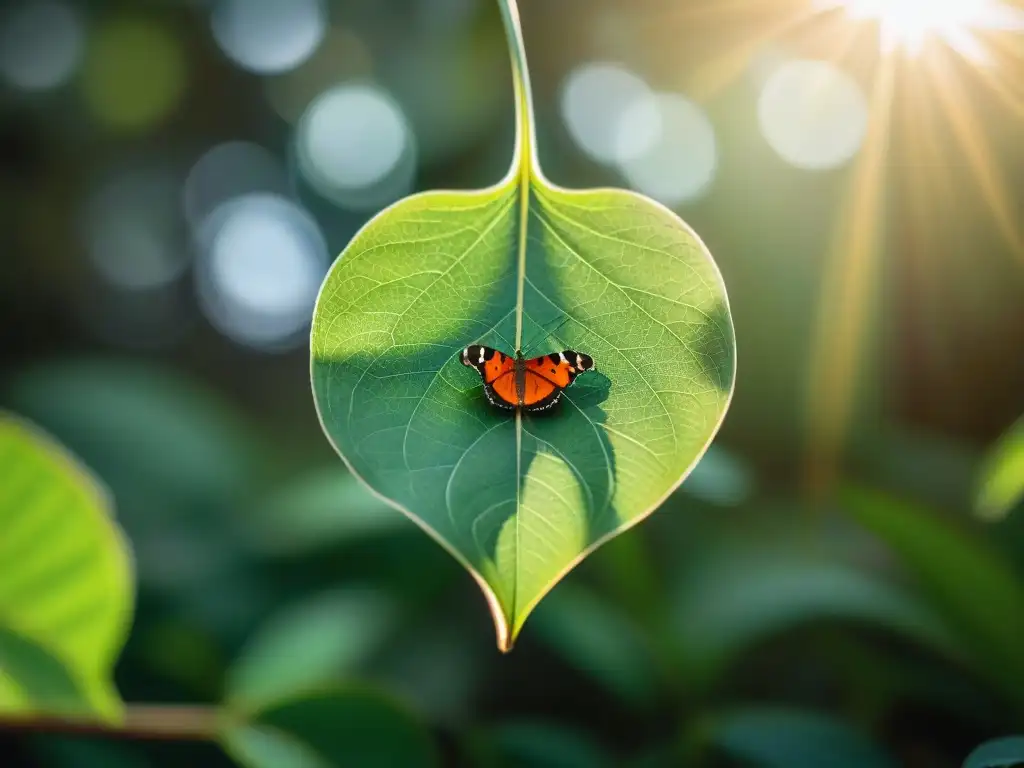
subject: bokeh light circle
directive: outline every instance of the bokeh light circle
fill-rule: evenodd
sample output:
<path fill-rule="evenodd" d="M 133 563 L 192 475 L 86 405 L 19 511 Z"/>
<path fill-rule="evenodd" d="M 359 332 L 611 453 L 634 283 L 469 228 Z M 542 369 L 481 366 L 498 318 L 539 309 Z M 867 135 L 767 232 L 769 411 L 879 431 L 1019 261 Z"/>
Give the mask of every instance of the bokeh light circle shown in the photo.
<path fill-rule="evenodd" d="M 328 31 L 315 53 L 298 67 L 281 74 L 268 77 L 265 83 L 265 94 L 270 105 L 283 119 L 293 123 L 298 121 L 307 107 L 318 95 L 336 84 L 341 80 L 369 77 L 373 74 L 373 59 L 368 45 L 352 31 L 346 28 L 334 27 Z"/>
<path fill-rule="evenodd" d="M 87 105 L 97 121 L 115 129 L 139 129 L 151 126 L 166 117 L 179 102 L 185 88 L 185 60 L 179 41 L 164 27 L 143 19 L 117 18 L 97 30 L 88 45 L 83 76 L 84 97 Z"/>
<path fill-rule="evenodd" d="M 226 55 L 242 68 L 260 74 L 277 74 L 293 69 L 308 59 L 321 43 L 327 28 L 327 13 L 323 0 L 217 0 L 211 15 L 211 24 L 214 38 Z"/>
<path fill-rule="evenodd" d="M 32 2 L 17 5 L 5 12 L 0 12 L 0 76 L 15 88 L 30 91 L 48 90 L 64 84 L 73 75 L 81 60 L 84 48 L 84 30 L 82 20 L 77 12 L 67 4 L 53 0 L 36 0 Z"/>
<path fill-rule="evenodd" d="M 761 129 L 770 146 L 788 163 L 808 170 L 826 170 L 841 166 L 854 156 L 862 144 L 867 129 L 868 111 L 866 97 L 854 79 L 828 62 L 811 60 L 794 60 L 781 65 L 767 78 L 758 100 L 758 117 Z"/>
<path fill-rule="evenodd" d="M 653 136 L 650 132 L 630 136 L 619 130 L 618 124 L 628 109 L 635 108 L 648 111 L 649 119 L 653 114 L 650 110 L 653 94 L 647 84 L 637 75 L 616 64 L 603 62 L 594 62 L 575 69 L 568 75 L 561 89 L 561 111 L 568 131 L 585 155 L 599 162 L 609 164 L 620 162 L 640 156 L 648 147 Z"/>
<path fill-rule="evenodd" d="M 635 101 L 625 112 L 617 124 L 619 134 L 635 141 L 637 136 L 644 137 L 645 149 L 641 154 L 620 160 L 619 168 L 631 187 L 670 207 L 697 199 L 707 190 L 715 175 L 718 163 L 718 151 L 714 129 L 709 118 L 697 104 L 679 94 L 662 93 L 645 100 Z"/>
<path fill-rule="evenodd" d="M 182 191 L 182 201 L 185 217 L 191 227 L 196 230 L 214 210 L 227 201 L 245 194 L 259 192 L 275 193 L 285 196 L 289 190 L 286 171 L 279 159 L 261 145 L 242 141 L 229 141 L 212 147 L 197 160 L 188 173 Z"/>
<path fill-rule="evenodd" d="M 128 291 L 142 291 L 159 288 L 174 281 L 183 274 L 189 264 L 189 256 L 182 230 L 177 204 L 179 179 L 168 170 L 143 168 L 129 171 L 106 180 L 92 193 L 83 206 L 80 228 L 87 254 L 97 272 L 112 287 Z"/>
<path fill-rule="evenodd" d="M 241 344 L 269 351 L 283 350 L 303 341 L 303 331 L 308 329 L 317 293 L 328 266 L 327 247 L 319 226 L 309 213 L 286 197 L 256 192 L 233 199 L 219 206 L 204 223 L 200 237 L 203 253 L 196 275 L 200 304 L 209 321 L 223 334 Z"/>
<path fill-rule="evenodd" d="M 351 82 L 326 91 L 311 103 L 300 121 L 296 135 L 298 168 L 304 177 L 324 197 L 348 208 L 362 210 L 379 208 L 401 197 L 409 191 L 415 169 L 415 143 L 407 118 L 396 101 L 376 85 Z"/>

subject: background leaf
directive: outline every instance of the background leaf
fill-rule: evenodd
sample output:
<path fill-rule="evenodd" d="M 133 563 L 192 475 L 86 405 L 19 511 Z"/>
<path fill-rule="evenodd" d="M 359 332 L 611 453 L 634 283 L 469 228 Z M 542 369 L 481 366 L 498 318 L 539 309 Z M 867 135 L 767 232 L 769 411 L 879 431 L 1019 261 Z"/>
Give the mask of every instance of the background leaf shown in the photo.
<path fill-rule="evenodd" d="M 979 475 L 975 501 L 975 507 L 979 516 L 989 520 L 997 520 L 1007 515 L 1024 497 L 1024 417 L 1022 417 L 998 440 L 985 458 Z"/>
<path fill-rule="evenodd" d="M 273 477 L 263 469 L 266 452 L 258 430 L 243 420 L 227 398 L 172 367 L 133 360 L 93 356 L 45 361 L 19 372 L 4 387 L 5 399 L 12 409 L 32 419 L 77 454 L 112 492 L 117 501 L 119 522 L 132 544 L 140 589 L 172 600 L 183 618 L 228 634 L 232 628 L 255 620 L 266 607 L 264 591 L 247 578 L 242 560 L 242 537 L 236 534 L 229 511 L 245 505 Z"/>
<path fill-rule="evenodd" d="M 1013 568 L 998 551 L 927 509 L 884 493 L 852 486 L 843 491 L 844 506 L 854 518 L 888 544 L 920 584 L 923 592 L 946 618 L 949 624 L 972 650 L 974 664 L 1016 701 L 1024 703 L 1024 655 L 1021 651 L 1024 634 L 1024 588 Z"/>
<path fill-rule="evenodd" d="M 715 746 L 747 765 L 759 768 L 880 768 L 896 768 L 897 764 L 866 737 L 844 722 L 812 712 L 786 708 L 757 707 L 737 710 L 713 719 L 707 736 Z"/>
<path fill-rule="evenodd" d="M 92 705 L 87 694 L 63 664 L 40 646 L 24 638 L 7 628 L 0 626 L 0 712 L 43 713 L 80 716 L 91 712 Z"/>
<path fill-rule="evenodd" d="M 804 624 L 837 621 L 876 625 L 954 658 L 963 653 L 955 635 L 946 626 L 939 614 L 912 592 L 862 568 L 858 562 L 821 528 L 809 529 L 805 520 L 796 524 L 774 509 L 775 514 L 763 520 L 742 518 L 743 532 L 702 531 L 702 546 L 688 556 L 673 591 L 671 616 L 680 650 L 694 680 L 715 681 L 725 667 L 759 642 Z"/>
<path fill-rule="evenodd" d="M 222 741 L 227 752 L 241 765 L 250 768 L 347 768 L 351 766 L 370 768 L 388 768 L 395 766 L 414 768 L 432 768 L 438 765 L 436 749 L 428 732 L 399 705 L 369 689 L 347 687 L 306 694 L 268 706 L 229 723 L 222 734 Z"/>
<path fill-rule="evenodd" d="M 963 768 L 1010 768 L 1024 764 L 1024 736 L 1011 736 L 985 742 L 972 751 L 963 764 Z"/>
<path fill-rule="evenodd" d="M 133 597 L 132 576 L 126 544 L 109 514 L 109 498 L 91 477 L 59 444 L 10 414 L 0 413 L 0 560 L 0 628 L 3 632 L 3 662 L 15 666 L 10 675 L 26 696 L 19 706 L 46 712 L 49 705 L 64 709 L 77 687 L 94 713 L 110 718 L 119 716 L 120 702 L 111 680 L 112 669 L 129 628 Z"/>
<path fill-rule="evenodd" d="M 12 408 L 45 428 L 89 463 L 90 467 L 121 495 L 156 489 L 178 503 L 198 503 L 208 507 L 236 496 L 243 491 L 252 471 L 251 464 L 261 449 L 250 429 L 225 407 L 222 399 L 169 368 L 113 358 L 91 357 L 41 363 L 18 374 L 7 387 L 5 395 Z"/>
<path fill-rule="evenodd" d="M 404 531 L 412 527 L 403 515 L 371 492 L 353 476 L 341 467 L 309 471 L 279 490 L 253 509 L 246 509 L 239 522 L 240 533 L 262 554 L 289 555 L 322 549 L 352 540 L 366 539 L 396 531 Z"/>
<path fill-rule="evenodd" d="M 278 612 L 251 638 L 228 674 L 228 696 L 235 705 L 250 708 L 264 702 L 283 698 L 319 684 L 324 684 L 364 662 L 393 628 L 398 608 L 387 595 L 367 590 L 352 589 L 315 596 Z"/>
<path fill-rule="evenodd" d="M 586 588 L 575 584 L 563 584 L 550 595 L 534 616 L 537 637 L 558 654 L 565 662 L 593 679 L 622 699 L 634 705 L 650 704 L 659 691 L 658 673 L 643 634 L 627 615 Z"/>
<path fill-rule="evenodd" d="M 525 765 L 531 768 L 602 768 L 613 764 L 604 753 L 601 747 L 586 734 L 571 728 L 552 725 L 544 722 L 512 721 L 496 726 L 477 736 L 473 745 L 474 765 L 480 768 L 518 768 Z"/>
<path fill-rule="evenodd" d="M 33 740 L 33 753 L 37 760 L 39 768 L 63 768 L 63 766 L 73 766 L 77 768 L 148 768 L 153 764 L 141 755 L 137 745 L 105 742 L 93 739 L 61 736 L 48 734 Z"/>

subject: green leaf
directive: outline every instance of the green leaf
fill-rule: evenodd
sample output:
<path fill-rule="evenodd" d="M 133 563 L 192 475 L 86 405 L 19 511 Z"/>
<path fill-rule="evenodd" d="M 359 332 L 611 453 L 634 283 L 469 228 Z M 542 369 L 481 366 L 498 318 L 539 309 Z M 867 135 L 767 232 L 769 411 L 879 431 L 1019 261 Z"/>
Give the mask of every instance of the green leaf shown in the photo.
<path fill-rule="evenodd" d="M 844 492 L 845 507 L 856 520 L 888 544 L 896 553 L 947 622 L 972 650 L 975 665 L 1018 702 L 1024 701 L 1024 655 L 1021 650 L 1024 633 L 1024 589 L 1015 571 L 996 550 L 971 534 L 967 528 L 959 528 L 933 512 L 883 493 L 850 486 Z"/>
<path fill-rule="evenodd" d="M 674 590 L 672 619 L 689 671 L 703 682 L 714 681 L 721 669 L 754 644 L 800 625 L 824 621 L 842 621 L 878 625 L 919 642 L 950 657 L 959 657 L 960 649 L 939 615 L 930 606 L 902 587 L 886 581 L 843 559 L 829 541 L 810 536 L 776 520 L 767 525 L 744 519 L 744 535 L 705 536 L 699 552 L 694 552 Z"/>
<path fill-rule="evenodd" d="M 37 758 L 39 768 L 145 768 L 153 764 L 141 754 L 139 748 L 133 745 L 107 743 L 93 739 L 61 736 L 47 734 L 33 740 L 33 753 Z"/>
<path fill-rule="evenodd" d="M 587 734 L 562 726 L 544 722 L 521 721 L 504 723 L 477 737 L 473 750 L 475 759 L 473 764 L 485 768 L 518 768 L 525 765 L 531 768 L 601 768 L 612 764 L 603 751 Z"/>
<path fill-rule="evenodd" d="M 476 578 L 492 610 L 500 650 L 509 651 L 530 612 L 554 584 L 596 547 L 650 515 L 691 471 L 720 427 L 734 388 L 735 341 L 725 288 L 713 259 L 699 238 L 671 211 L 641 195 L 614 189 L 569 191 L 547 182 L 537 163 L 525 59 L 514 3 L 502 4 L 510 37 L 519 125 L 512 165 L 504 180 L 490 188 L 472 192 L 438 191 L 414 195 L 382 211 L 356 235 L 330 270 L 317 301 L 311 334 L 311 376 L 315 403 L 326 435 L 353 472 L 439 542 Z M 459 362 L 461 348 L 477 342 L 514 354 L 520 347 L 527 356 L 572 349 L 592 355 L 597 367 L 568 388 L 557 408 L 540 416 L 498 410 L 486 403 L 478 374 Z"/>
<path fill-rule="evenodd" d="M 403 631 L 378 655 L 372 658 L 367 674 L 422 712 L 429 712 L 432 724 L 458 729 L 477 716 L 476 710 L 483 678 L 488 668 L 481 644 L 459 624 L 446 619 L 436 610 L 423 613 L 412 621 L 403 622 Z"/>
<path fill-rule="evenodd" d="M 753 707 L 718 716 L 711 721 L 708 737 L 714 745 L 747 765 L 763 768 L 874 768 L 896 768 L 896 762 L 865 736 L 846 723 L 818 713 L 786 708 Z"/>
<path fill-rule="evenodd" d="M 963 768 L 1013 768 L 1024 764 L 1024 735 L 1019 736 L 1013 736 L 987 741 L 972 751 L 963 764 Z"/>
<path fill-rule="evenodd" d="M 718 446 L 709 446 L 701 460 L 694 468 L 682 489 L 688 496 L 719 506 L 737 506 L 748 500 L 756 490 L 753 474 L 743 461 Z"/>
<path fill-rule="evenodd" d="M 221 735 L 222 744 L 230 756 L 241 765 L 250 768 L 390 768 L 397 765 L 406 768 L 432 768 L 439 764 L 436 748 L 428 731 L 400 705 L 379 693 L 363 688 L 348 687 L 309 693 L 274 704 L 243 717 L 235 717 L 227 722 Z"/>
<path fill-rule="evenodd" d="M 62 663 L 41 647 L 0 625 L 0 713 L 7 712 L 31 713 L 38 712 L 68 715 L 80 715 L 89 713 L 92 709 L 87 694 Z"/>
<path fill-rule="evenodd" d="M 658 672 L 639 628 L 614 606 L 585 588 L 564 583 L 551 594 L 535 616 L 538 637 L 557 653 L 565 662 L 602 685 L 621 698 L 635 705 L 649 703 L 656 697 L 662 684 L 658 679 Z"/>
<path fill-rule="evenodd" d="M 119 522 L 133 544 L 137 579 L 144 590 L 154 590 L 176 603 L 176 610 L 186 619 L 223 634 L 254 619 L 265 594 L 243 575 L 242 538 L 230 529 L 227 511 L 259 492 L 259 484 L 268 474 L 259 470 L 263 448 L 228 402 L 171 367 L 131 360 L 91 357 L 45 362 L 19 372 L 4 389 L 4 400 L 66 445 L 103 481 L 117 500 Z"/>
<path fill-rule="evenodd" d="M 59 438 L 116 491 L 119 502 L 128 491 L 164 496 L 179 503 L 195 503 L 210 506 L 237 498 L 251 480 L 255 441 L 234 413 L 215 395 L 169 368 L 117 359 L 83 358 L 45 362 L 15 375 L 4 394 L 11 407 Z"/>
<path fill-rule="evenodd" d="M 394 627 L 398 609 L 385 594 L 363 590 L 347 590 L 323 594 L 289 607 L 275 615 L 253 636 L 228 674 L 228 696 L 234 704 L 249 708 L 264 702 L 283 698 L 351 671 L 366 660 L 377 650 Z"/>
<path fill-rule="evenodd" d="M 371 492 L 350 473 L 340 467 L 310 472 L 276 492 L 254 510 L 245 510 L 242 533 L 261 553 L 281 556 L 305 553 L 349 541 L 367 539 L 412 527 L 404 516 Z"/>
<path fill-rule="evenodd" d="M 999 520 L 1006 516 L 1024 497 L 1024 417 L 1021 417 L 997 442 L 984 459 L 975 499 L 975 508 L 978 515 L 987 520 Z"/>
<path fill-rule="evenodd" d="M 126 543 L 110 515 L 110 499 L 89 473 L 55 441 L 16 417 L 0 412 L 0 568 L 0 707 L 22 712 L 64 711 L 82 699 L 89 712 L 107 718 L 118 718 L 121 705 L 112 681 L 112 670 L 131 622 L 133 577 Z"/>

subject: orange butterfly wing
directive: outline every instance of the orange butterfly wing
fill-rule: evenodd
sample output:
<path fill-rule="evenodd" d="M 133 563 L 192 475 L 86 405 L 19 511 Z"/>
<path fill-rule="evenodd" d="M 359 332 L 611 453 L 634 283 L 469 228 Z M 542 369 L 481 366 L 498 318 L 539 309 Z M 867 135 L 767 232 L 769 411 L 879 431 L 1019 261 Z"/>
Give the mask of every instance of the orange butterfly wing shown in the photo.
<path fill-rule="evenodd" d="M 558 354 L 552 354 L 530 359 L 525 361 L 526 371 L 530 374 L 548 381 L 556 387 L 561 388 L 567 387 L 572 381 L 576 372 L 568 359 L 562 360 Z"/>
<path fill-rule="evenodd" d="M 559 400 L 563 389 L 571 384 L 577 374 L 593 368 L 593 360 L 588 356 L 568 350 L 560 353 L 547 355 L 530 359 L 524 362 L 526 372 L 525 381 L 524 406 L 533 411 L 543 410 L 553 407 Z"/>
<path fill-rule="evenodd" d="M 561 393 L 561 387 L 535 372 L 527 370 L 524 377 L 523 405 L 530 410 L 539 410 L 546 407 L 550 407 Z"/>
<path fill-rule="evenodd" d="M 476 369 L 483 380 L 485 393 L 491 404 L 501 408 L 512 409 L 518 405 L 515 376 L 515 360 L 501 352 L 491 348 L 478 345 L 471 345 L 462 350 L 461 360 L 463 364 Z"/>

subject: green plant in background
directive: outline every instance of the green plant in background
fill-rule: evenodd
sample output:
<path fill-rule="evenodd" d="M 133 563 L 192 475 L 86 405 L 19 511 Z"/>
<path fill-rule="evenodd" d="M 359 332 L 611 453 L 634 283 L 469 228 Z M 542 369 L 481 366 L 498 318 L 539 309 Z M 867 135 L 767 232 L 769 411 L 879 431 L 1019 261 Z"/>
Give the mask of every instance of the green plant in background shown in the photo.
<path fill-rule="evenodd" d="M 735 344 L 726 291 L 714 262 L 701 241 L 673 212 L 636 193 L 613 189 L 568 192 L 545 179 L 537 157 L 529 77 L 515 2 L 501 2 L 512 56 L 518 130 L 511 168 L 495 187 L 474 192 L 428 192 L 403 200 L 380 213 L 355 236 L 325 279 L 314 315 L 311 347 L 313 392 L 323 428 L 342 458 L 372 489 L 414 519 L 476 577 L 492 611 L 500 650 L 509 651 L 530 612 L 559 579 L 596 547 L 645 518 L 666 499 L 698 461 L 724 419 L 734 386 Z M 564 394 L 558 412 L 541 416 L 492 410 L 484 400 L 476 376 L 460 364 L 459 351 L 472 342 L 533 356 L 568 349 L 589 353 L 598 365 Z"/>
<path fill-rule="evenodd" d="M 54 712 L 70 715 L 92 715 L 115 721 L 121 717 L 121 706 L 112 682 L 112 670 L 130 625 L 133 598 L 130 559 L 121 534 L 111 517 L 109 496 L 99 483 L 52 439 L 18 419 L 0 413 L 0 465 L 3 469 L 0 503 L 0 710 L 13 709 L 30 714 Z"/>
<path fill-rule="evenodd" d="M 986 458 L 977 486 L 975 504 L 978 515 L 988 520 L 999 520 L 1009 514 L 1012 508 L 1024 499 L 1024 417 L 1021 417 L 1000 439 Z"/>

